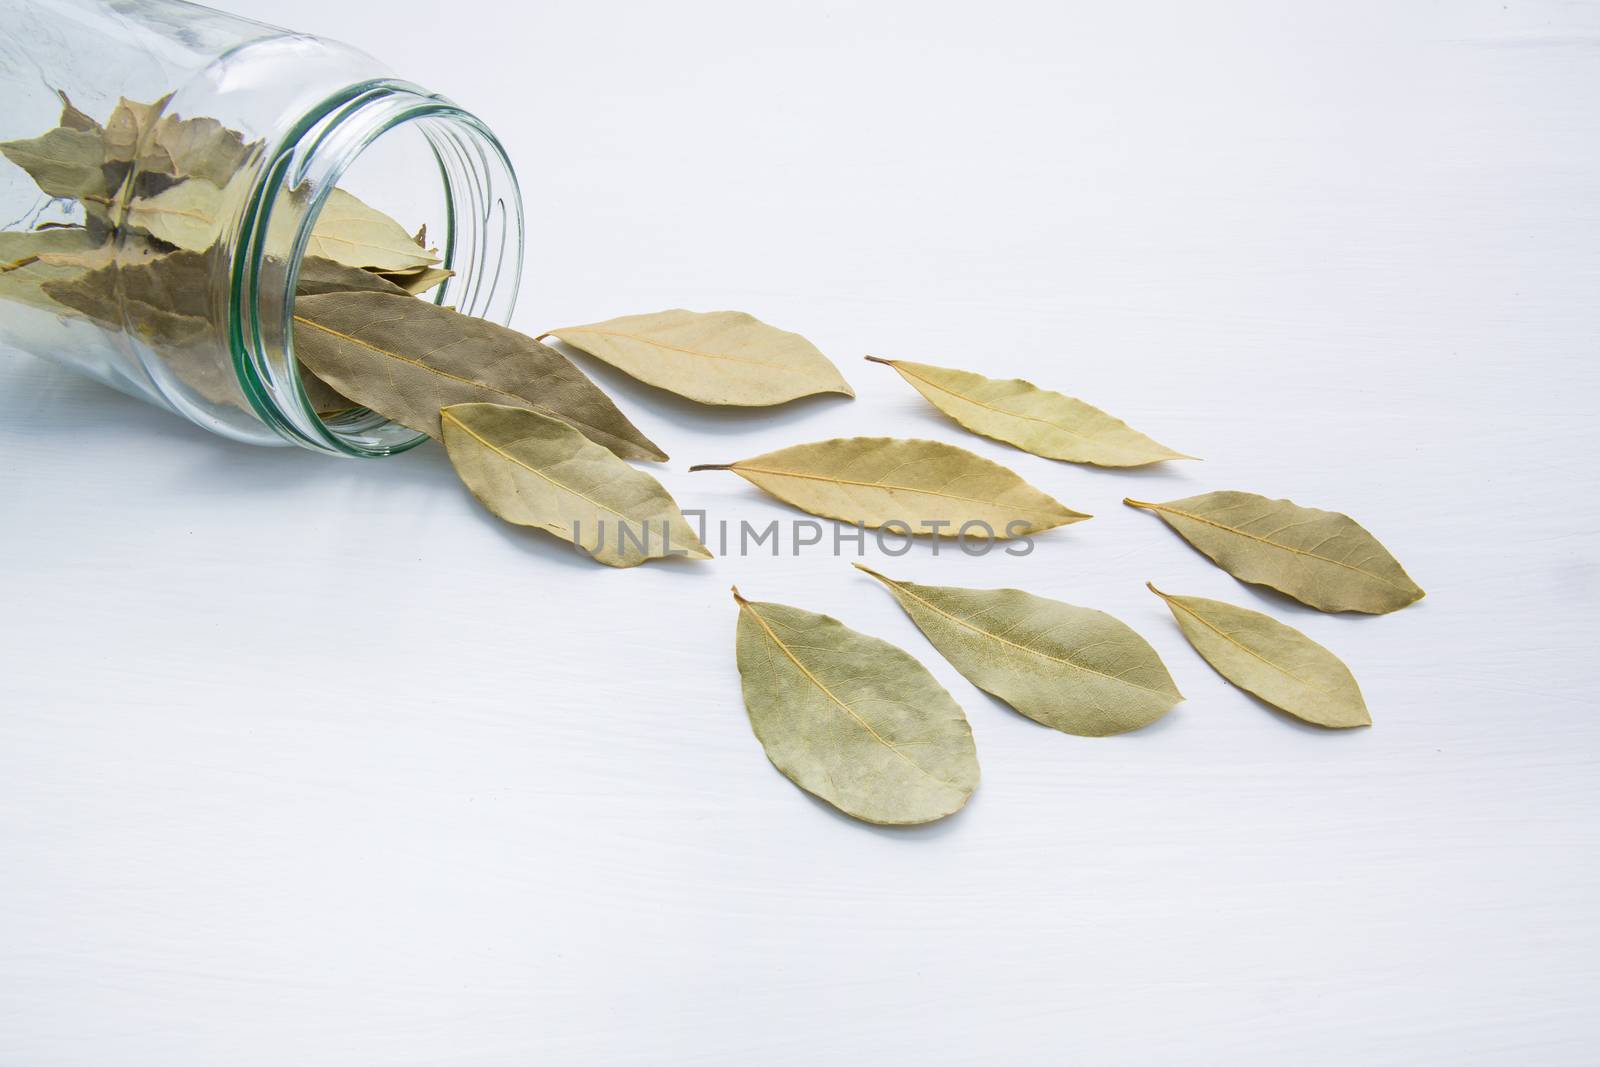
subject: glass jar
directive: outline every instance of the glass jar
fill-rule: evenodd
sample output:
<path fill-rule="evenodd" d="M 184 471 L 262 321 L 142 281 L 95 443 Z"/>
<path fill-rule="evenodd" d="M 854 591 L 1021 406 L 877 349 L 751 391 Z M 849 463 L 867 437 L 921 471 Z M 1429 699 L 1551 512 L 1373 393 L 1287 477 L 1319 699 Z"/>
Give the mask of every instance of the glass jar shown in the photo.
<path fill-rule="evenodd" d="M 482 122 L 444 98 L 394 78 L 380 62 L 350 47 L 173 0 L 3 0 L 0 11 L 0 340 L 0 345 L 65 364 L 230 438 L 261 444 L 292 443 L 338 455 L 385 456 L 418 444 L 425 437 L 340 398 L 297 364 L 294 354 L 294 299 L 310 256 L 332 256 L 467 314 L 507 322 L 514 306 L 521 267 L 523 220 L 516 178 L 502 148 Z"/>

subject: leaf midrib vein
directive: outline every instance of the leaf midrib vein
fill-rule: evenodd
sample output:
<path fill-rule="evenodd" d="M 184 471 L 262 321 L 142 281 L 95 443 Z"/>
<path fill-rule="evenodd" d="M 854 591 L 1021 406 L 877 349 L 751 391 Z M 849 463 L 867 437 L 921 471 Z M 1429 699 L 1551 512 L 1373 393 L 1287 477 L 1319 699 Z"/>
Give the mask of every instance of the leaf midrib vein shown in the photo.
<path fill-rule="evenodd" d="M 896 363 L 895 370 L 924 383 L 935 389 L 992 412 L 1023 420 L 1035 422 L 1059 430 L 1084 441 L 1127 452 L 1131 449 L 1076 430 L 1051 420 L 1008 409 L 983 401 L 938 382 Z"/>
<path fill-rule="evenodd" d="M 1336 694 L 1304 679 L 1250 648 L 1227 633 L 1193 610 L 1173 598 L 1163 597 L 1168 603 L 1185 612 L 1229 643 L 1295 681 L 1330 698 L 1336 698 Z"/>
<path fill-rule="evenodd" d="M 1179 516 L 1285 551 L 1341 567 L 1406 593 L 1413 591 L 1381 576 L 1348 563 L 1281 543 L 1205 517 L 1161 504 L 1139 502 L 1135 506 Z"/>

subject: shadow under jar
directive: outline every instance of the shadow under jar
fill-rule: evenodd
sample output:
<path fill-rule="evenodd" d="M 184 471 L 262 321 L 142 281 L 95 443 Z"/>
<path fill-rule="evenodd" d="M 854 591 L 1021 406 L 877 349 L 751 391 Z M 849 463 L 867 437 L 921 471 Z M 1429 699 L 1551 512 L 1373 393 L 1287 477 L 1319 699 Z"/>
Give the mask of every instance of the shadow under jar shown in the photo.
<path fill-rule="evenodd" d="M 0 7 L 0 179 L 0 346 L 64 364 L 230 438 L 260 444 L 292 444 L 339 455 L 378 456 L 404 451 L 426 437 L 341 399 L 296 362 L 294 351 L 295 294 L 322 267 L 367 271 L 471 315 L 507 323 L 514 307 L 521 265 L 524 222 L 516 178 L 501 146 L 482 122 L 444 98 L 394 78 L 381 63 L 353 48 L 173 0 L 6 0 Z"/>

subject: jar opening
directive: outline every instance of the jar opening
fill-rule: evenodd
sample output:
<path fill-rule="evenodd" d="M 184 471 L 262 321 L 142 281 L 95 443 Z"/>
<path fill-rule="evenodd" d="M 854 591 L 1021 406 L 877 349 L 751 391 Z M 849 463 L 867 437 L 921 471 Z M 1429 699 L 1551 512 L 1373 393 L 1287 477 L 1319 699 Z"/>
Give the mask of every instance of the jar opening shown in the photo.
<path fill-rule="evenodd" d="M 306 255 L 338 249 L 317 226 L 325 211 L 337 214 L 355 198 L 424 238 L 449 276 L 417 298 L 450 305 L 460 312 L 504 323 L 512 316 L 520 278 L 523 219 L 515 174 L 498 141 L 478 119 L 444 99 L 404 83 L 385 81 L 356 85 L 325 101 L 296 126 L 275 157 L 265 164 L 245 210 L 243 234 L 233 261 L 230 293 L 233 355 L 242 386 L 262 419 L 288 441 L 321 451 L 350 456 L 387 456 L 419 445 L 427 437 L 359 406 L 337 403 L 299 365 L 294 352 L 295 292 Z"/>

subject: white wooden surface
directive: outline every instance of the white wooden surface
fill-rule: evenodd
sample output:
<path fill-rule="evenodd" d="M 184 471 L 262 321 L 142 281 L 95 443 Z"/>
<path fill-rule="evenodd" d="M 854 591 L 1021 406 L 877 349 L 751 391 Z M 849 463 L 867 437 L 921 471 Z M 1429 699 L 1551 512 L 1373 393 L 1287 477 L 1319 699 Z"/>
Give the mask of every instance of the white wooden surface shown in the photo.
<path fill-rule="evenodd" d="M 732 521 L 795 517 L 730 475 L 683 473 L 792 442 L 857 433 L 939 436 L 1006 463 L 1095 520 L 1043 538 L 1033 557 L 966 559 L 920 546 L 885 571 L 948 584 L 1015 585 L 1117 613 L 1156 644 L 1189 700 L 1154 729 L 1104 741 L 1049 733 L 974 690 L 933 653 L 885 594 L 828 552 L 612 572 L 480 511 L 434 447 L 373 464 L 233 445 L 37 361 L 0 355 L 0 1063 L 11 1065 L 1080 1063 L 1592 1063 L 1597 965 L 1597 338 L 1600 334 L 1600 12 L 1587 2 L 1109 4 L 695 0 L 339 4 L 229 0 L 234 10 L 360 43 L 485 114 L 522 168 L 535 237 L 519 320 L 528 329 L 668 306 L 743 308 L 814 337 L 859 388 L 859 399 L 749 414 L 699 410 L 590 367 L 674 458 L 660 476 L 684 504 Z M 986 780 L 966 812 L 918 833 L 859 826 L 802 795 L 767 764 L 744 719 L 733 661 L 732 581 L 750 595 L 822 609 L 918 654 L 970 713 Z M 1212 488 L 1244 488 L 1353 513 L 1392 548 L 1431 595 L 1388 618 L 1325 617 L 1237 584 L 1120 497 L 1166 499 Z M 1042 461 L 958 432 L 866 352 L 1024 375 L 1096 402 L 1206 462 L 1122 475 Z M 1341 653 L 1361 679 L 1377 726 L 1337 735 L 1295 725 L 1229 688 L 1188 649 L 1144 581 L 1269 609 Z"/>

